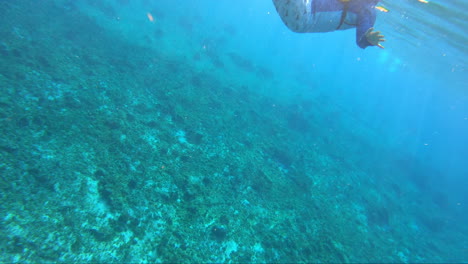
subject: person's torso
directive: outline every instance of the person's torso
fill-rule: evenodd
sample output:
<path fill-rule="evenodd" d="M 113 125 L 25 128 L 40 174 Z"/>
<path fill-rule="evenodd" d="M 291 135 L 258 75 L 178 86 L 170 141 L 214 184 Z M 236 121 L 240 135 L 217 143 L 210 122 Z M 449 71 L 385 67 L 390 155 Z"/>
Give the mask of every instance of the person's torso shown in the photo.
<path fill-rule="evenodd" d="M 378 0 L 350 0 L 346 3 L 340 0 L 313 0 L 312 5 L 312 12 L 331 12 L 344 10 L 346 5 L 347 12 L 349 12 L 357 14 L 361 12 L 366 9 L 373 7 L 377 4 Z"/>
<path fill-rule="evenodd" d="M 352 28 L 356 26 L 359 9 L 358 7 L 362 2 L 364 0 L 350 0 L 344 19 L 342 17 L 345 5 L 338 0 L 273 0 L 277 11 L 286 26 L 293 31 L 301 33 L 312 32 L 326 32 L 338 30 L 343 30 Z M 356 1 L 355 3 L 351 4 L 352 1 Z"/>

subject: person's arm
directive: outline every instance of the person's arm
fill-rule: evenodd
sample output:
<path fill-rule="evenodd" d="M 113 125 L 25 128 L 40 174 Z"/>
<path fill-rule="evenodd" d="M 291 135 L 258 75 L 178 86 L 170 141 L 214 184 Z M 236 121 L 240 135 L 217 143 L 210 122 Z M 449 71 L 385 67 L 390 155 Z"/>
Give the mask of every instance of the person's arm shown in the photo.
<path fill-rule="evenodd" d="M 380 34 L 380 31 L 373 31 L 373 26 L 375 22 L 376 18 L 376 13 L 374 7 L 365 8 L 360 12 L 358 14 L 356 29 L 356 41 L 358 46 L 364 49 L 369 46 L 377 46 L 383 49 L 383 46 L 379 43 L 385 41 L 384 36 Z"/>

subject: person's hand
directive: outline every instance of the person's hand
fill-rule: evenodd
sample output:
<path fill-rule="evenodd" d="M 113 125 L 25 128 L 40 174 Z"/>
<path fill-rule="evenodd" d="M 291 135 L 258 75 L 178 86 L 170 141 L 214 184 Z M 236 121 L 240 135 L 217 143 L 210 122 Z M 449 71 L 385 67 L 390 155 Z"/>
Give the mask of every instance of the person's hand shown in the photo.
<path fill-rule="evenodd" d="M 367 30 L 365 34 L 366 37 L 368 42 L 372 45 L 374 46 L 378 46 L 378 47 L 383 49 L 385 47 L 380 44 L 380 43 L 385 41 L 384 37 L 385 36 L 380 34 L 380 31 L 372 31 L 375 29 L 372 27 Z"/>

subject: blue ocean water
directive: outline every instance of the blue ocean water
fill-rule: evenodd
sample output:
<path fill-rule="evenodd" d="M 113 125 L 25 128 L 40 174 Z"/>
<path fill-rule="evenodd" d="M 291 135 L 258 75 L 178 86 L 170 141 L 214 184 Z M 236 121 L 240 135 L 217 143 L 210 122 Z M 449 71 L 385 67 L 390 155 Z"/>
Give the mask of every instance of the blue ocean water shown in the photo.
<path fill-rule="evenodd" d="M 400 0 L 381 3 L 389 12 L 378 12 L 375 28 L 386 36 L 385 49 L 356 47 L 354 30 L 305 34 L 292 33 L 284 26 L 271 1 L 149 0 L 75 0 L 33 1 L 0 1 L 0 195 L 1 251 L 0 262 L 202 262 L 417 263 L 468 263 L 467 186 L 468 131 L 467 20 L 465 1 L 434 1 Z"/>

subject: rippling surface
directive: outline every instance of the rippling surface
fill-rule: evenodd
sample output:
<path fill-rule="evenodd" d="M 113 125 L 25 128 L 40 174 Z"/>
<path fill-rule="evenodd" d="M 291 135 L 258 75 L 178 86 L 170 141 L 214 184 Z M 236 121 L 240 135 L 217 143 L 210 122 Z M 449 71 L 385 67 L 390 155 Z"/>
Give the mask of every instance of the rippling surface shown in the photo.
<path fill-rule="evenodd" d="M 427 3 L 420 2 L 416 0 L 400 0 L 396 1 L 385 1 L 381 3 L 390 10 L 388 13 L 380 14 L 379 19 L 384 30 L 388 30 L 388 34 L 406 40 L 412 46 L 420 48 L 426 52 L 425 55 L 438 56 L 447 56 L 448 53 L 453 54 L 450 60 L 457 71 L 465 71 L 465 65 L 467 61 L 468 51 L 468 38 L 467 34 L 468 22 L 468 5 L 467 1 L 440 1 L 442 2 L 430 1 Z"/>

